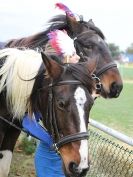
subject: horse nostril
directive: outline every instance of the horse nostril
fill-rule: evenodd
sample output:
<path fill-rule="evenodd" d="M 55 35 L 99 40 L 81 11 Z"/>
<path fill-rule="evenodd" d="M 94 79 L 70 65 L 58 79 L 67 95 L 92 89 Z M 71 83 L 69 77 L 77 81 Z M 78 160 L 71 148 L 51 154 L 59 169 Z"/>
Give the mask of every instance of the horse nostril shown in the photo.
<path fill-rule="evenodd" d="M 71 162 L 69 165 L 69 169 L 72 174 L 76 177 L 77 176 L 82 176 L 82 177 L 86 176 L 87 173 L 90 167 L 90 166 L 85 167 L 87 168 L 78 168 L 78 166 L 75 162 Z"/>
<path fill-rule="evenodd" d="M 81 175 L 82 176 L 86 176 L 87 173 L 89 169 L 89 167 L 87 168 L 82 170 Z"/>
<path fill-rule="evenodd" d="M 122 90 L 123 86 L 120 84 L 116 84 L 118 83 L 114 82 L 111 84 L 110 93 L 110 97 L 114 98 L 112 97 L 117 98 Z"/>
<path fill-rule="evenodd" d="M 70 172 L 75 173 L 79 172 L 78 171 L 78 165 L 74 162 L 70 162 L 69 167 Z"/>

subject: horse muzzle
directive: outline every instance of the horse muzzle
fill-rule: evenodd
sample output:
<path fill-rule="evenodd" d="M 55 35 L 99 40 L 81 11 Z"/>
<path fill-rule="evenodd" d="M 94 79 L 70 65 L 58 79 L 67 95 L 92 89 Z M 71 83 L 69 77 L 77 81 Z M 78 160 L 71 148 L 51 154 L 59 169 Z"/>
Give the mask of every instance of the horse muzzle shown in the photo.
<path fill-rule="evenodd" d="M 123 85 L 122 84 L 118 84 L 115 82 L 114 82 L 111 84 L 109 96 L 111 98 L 117 98 L 120 94 L 123 88 Z"/>
<path fill-rule="evenodd" d="M 69 166 L 69 170 L 71 173 L 71 175 L 69 176 L 73 177 L 71 176 L 76 177 L 82 177 L 86 176 L 87 173 L 89 169 L 89 166 L 88 166 L 85 168 L 79 168 L 78 164 L 77 164 L 74 162 L 70 162 Z"/>
<path fill-rule="evenodd" d="M 120 84 L 116 82 L 115 82 L 111 83 L 111 84 L 109 88 L 104 88 L 103 84 L 101 88 L 101 96 L 104 98 L 115 98 L 119 97 L 120 94 L 123 88 L 123 84 Z"/>

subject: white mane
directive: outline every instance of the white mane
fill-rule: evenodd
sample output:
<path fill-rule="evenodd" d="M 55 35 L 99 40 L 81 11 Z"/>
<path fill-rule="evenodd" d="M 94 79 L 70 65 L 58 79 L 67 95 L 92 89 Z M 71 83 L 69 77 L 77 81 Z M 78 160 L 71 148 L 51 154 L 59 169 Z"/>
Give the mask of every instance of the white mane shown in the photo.
<path fill-rule="evenodd" d="M 7 104 L 14 117 L 21 119 L 24 115 L 28 108 L 27 104 L 27 100 L 29 97 L 32 91 L 35 80 L 36 79 L 30 80 L 30 79 L 34 78 L 37 74 L 42 63 L 42 59 L 40 54 L 32 50 L 21 50 L 13 48 L 9 48 L 1 50 L 0 51 L 0 60 L 5 57 L 7 59 L 6 60 L 4 64 L 0 70 L 0 78 L 1 76 L 0 85 L 0 94 L 5 87 L 6 87 L 7 92 L 6 97 Z"/>

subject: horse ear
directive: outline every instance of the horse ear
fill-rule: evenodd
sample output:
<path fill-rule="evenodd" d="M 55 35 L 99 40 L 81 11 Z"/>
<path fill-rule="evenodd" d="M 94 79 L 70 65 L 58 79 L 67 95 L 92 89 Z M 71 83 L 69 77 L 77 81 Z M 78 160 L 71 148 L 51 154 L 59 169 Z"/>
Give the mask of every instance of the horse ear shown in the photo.
<path fill-rule="evenodd" d="M 79 30 L 79 22 L 75 20 L 77 19 L 74 17 L 72 17 L 66 13 L 66 20 L 71 32 L 78 32 Z"/>
<path fill-rule="evenodd" d="M 95 25 L 92 19 L 91 19 L 87 22 L 90 24 L 94 26 L 95 26 Z"/>
<path fill-rule="evenodd" d="M 52 59 L 47 56 L 44 52 L 41 52 L 42 59 L 48 73 L 51 78 L 56 79 L 59 77 L 60 77 L 60 76 L 63 71 L 63 66 L 62 66 L 58 63 Z"/>

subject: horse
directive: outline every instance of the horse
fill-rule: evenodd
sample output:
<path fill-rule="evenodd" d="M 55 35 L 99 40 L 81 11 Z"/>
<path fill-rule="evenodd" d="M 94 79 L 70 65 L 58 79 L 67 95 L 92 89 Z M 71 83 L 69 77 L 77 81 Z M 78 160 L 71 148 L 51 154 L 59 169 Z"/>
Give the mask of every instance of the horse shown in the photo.
<path fill-rule="evenodd" d="M 0 156 L 0 177 L 8 177 L 13 150 L 16 140 L 20 133 L 21 127 L 21 122 L 26 111 L 31 119 L 34 112 L 39 112 L 42 116 L 42 122 L 52 137 L 55 145 L 63 160 L 64 166 L 64 171 L 67 176 L 73 176 L 80 177 L 85 176 L 89 168 L 88 149 L 88 116 L 94 101 L 91 95 L 95 88 L 95 83 L 91 75 L 95 68 L 94 62 L 90 63 L 86 62 L 75 64 L 66 64 L 64 65 L 60 64 L 42 52 L 41 54 L 31 49 L 21 50 L 14 48 L 9 48 L 0 50 L 0 123 L 0 143 L 1 147 Z M 19 127 L 19 129 L 4 122 L 4 120 L 11 122 Z"/>
<path fill-rule="evenodd" d="M 65 15 L 58 15 L 52 18 L 48 21 L 49 27 L 45 30 L 41 32 L 31 36 L 18 39 L 13 39 L 9 41 L 8 41 L 5 47 L 26 47 L 34 49 L 37 48 L 42 48 L 44 51 L 46 45 L 48 41 L 48 37 L 47 35 L 49 32 L 57 29 L 62 30 L 66 30 L 68 34 L 74 41 L 76 50 L 78 55 L 81 57 L 80 62 L 86 61 L 91 62 L 91 60 L 97 58 L 96 69 L 94 74 L 100 79 L 101 84 L 101 88 L 100 95 L 104 97 L 105 98 L 117 98 L 120 94 L 122 90 L 123 86 L 122 80 L 118 69 L 111 56 L 108 45 L 107 44 L 104 35 L 101 30 L 97 27 L 95 25 L 92 20 L 87 21 L 89 22 L 83 21 L 83 18 L 80 18 L 80 21 L 78 21 L 74 18 L 67 14 Z"/>

